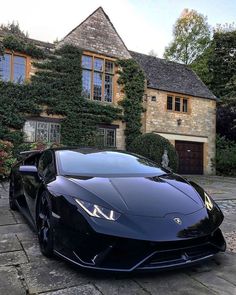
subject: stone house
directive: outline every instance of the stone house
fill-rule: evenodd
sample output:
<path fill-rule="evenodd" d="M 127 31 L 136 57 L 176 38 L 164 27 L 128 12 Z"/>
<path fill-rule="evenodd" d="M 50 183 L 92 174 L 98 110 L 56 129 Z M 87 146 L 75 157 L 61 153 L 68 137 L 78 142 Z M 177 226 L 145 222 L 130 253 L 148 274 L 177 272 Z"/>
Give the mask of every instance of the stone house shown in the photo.
<path fill-rule="evenodd" d="M 196 74 L 185 65 L 167 61 L 162 59 L 135 52 L 129 51 L 103 9 L 100 7 L 86 19 L 63 38 L 56 46 L 60 47 L 66 44 L 73 44 L 83 50 L 82 63 L 83 73 L 82 80 L 84 96 L 88 99 L 94 100 L 98 103 L 112 104 L 117 105 L 123 98 L 122 86 L 117 83 L 118 76 L 115 61 L 119 59 L 134 58 L 144 71 L 146 79 L 145 93 L 143 103 L 146 110 L 142 118 L 142 133 L 152 132 L 157 133 L 166 138 L 175 146 L 180 158 L 179 172 L 187 174 L 210 174 L 215 172 L 212 164 L 215 154 L 216 121 L 215 117 L 216 109 L 216 98 L 201 81 Z M 24 127 L 27 141 L 45 140 L 60 141 L 60 117 L 49 116 L 44 113 L 38 118 L 28 118 Z M 5 59 L 0 61 L 2 79 L 6 81 L 22 81 L 29 78 L 35 72 L 30 56 L 14 52 L 6 51 Z M 98 122 L 98 131 L 104 139 L 104 145 L 121 149 L 125 149 L 125 123 L 121 121 L 116 121 L 109 125 L 103 125 Z M 33 40 L 37 46 L 53 50 L 54 44 Z"/>

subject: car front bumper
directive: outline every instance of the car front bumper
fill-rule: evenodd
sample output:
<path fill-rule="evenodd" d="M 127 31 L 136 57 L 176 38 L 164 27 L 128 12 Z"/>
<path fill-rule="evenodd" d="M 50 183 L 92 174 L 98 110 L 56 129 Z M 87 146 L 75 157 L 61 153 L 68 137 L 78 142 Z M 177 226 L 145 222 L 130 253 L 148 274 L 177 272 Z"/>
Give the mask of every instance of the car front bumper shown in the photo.
<path fill-rule="evenodd" d="M 97 218 L 91 218 L 72 201 L 69 207 L 67 200 L 59 206 L 54 206 L 62 209 L 55 212 L 59 215 L 54 218 L 54 244 L 55 254 L 64 258 L 77 265 L 88 269 L 129 272 L 136 270 L 153 270 L 166 269 L 190 265 L 211 257 L 217 253 L 226 249 L 226 243 L 219 227 L 223 220 L 223 214 L 216 205 L 210 213 L 204 208 L 188 215 L 171 213 L 162 218 L 157 218 L 124 214 L 115 222 Z M 182 224 L 177 224 L 174 220 L 177 215 L 182 220 Z"/>
<path fill-rule="evenodd" d="M 69 261 L 78 266 L 89 269 L 120 272 L 143 271 L 169 269 L 174 268 L 188 266 L 209 258 L 221 251 L 225 251 L 226 245 L 224 238 L 219 228 L 209 235 L 197 238 L 193 238 L 174 241 L 159 242 L 155 242 L 123 238 L 94 233 L 91 233 L 73 242 L 73 247 L 69 247 L 61 249 L 55 249 L 55 254 Z"/>

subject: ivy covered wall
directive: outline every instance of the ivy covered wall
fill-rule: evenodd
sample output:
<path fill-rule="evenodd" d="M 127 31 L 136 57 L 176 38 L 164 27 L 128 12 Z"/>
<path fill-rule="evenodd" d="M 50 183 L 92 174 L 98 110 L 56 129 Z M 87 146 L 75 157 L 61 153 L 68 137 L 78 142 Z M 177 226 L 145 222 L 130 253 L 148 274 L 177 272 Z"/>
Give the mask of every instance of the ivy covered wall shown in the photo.
<path fill-rule="evenodd" d="M 118 65 L 121 67 L 119 83 L 124 85 L 125 97 L 120 106 L 110 105 L 85 99 L 82 95 L 82 78 L 81 59 L 82 51 L 78 48 L 71 45 L 67 45 L 53 52 L 46 53 L 32 44 L 26 44 L 23 40 L 11 35 L 2 40 L 2 47 L 14 51 L 24 52 L 41 61 L 34 64 L 37 69 L 36 74 L 32 76 L 30 83 L 19 84 L 15 84 L 11 82 L 0 82 L 0 138 L 11 141 L 16 145 L 23 143 L 23 138 L 22 129 L 27 116 L 39 116 L 47 105 L 47 113 L 53 115 L 63 115 L 63 119 L 61 125 L 61 140 L 64 145 L 81 145 L 92 146 L 96 145 L 96 137 L 97 123 L 109 124 L 116 120 L 123 119 L 126 123 L 126 128 L 125 133 L 127 146 L 131 143 L 134 138 L 140 134 L 142 106 L 142 101 L 144 90 L 144 77 L 143 73 L 135 61 L 131 59 L 118 61 Z"/>
<path fill-rule="evenodd" d="M 124 85 L 125 98 L 121 101 L 121 105 L 124 110 L 124 119 L 126 123 L 125 136 L 126 134 L 126 148 L 128 149 L 133 140 L 138 137 L 141 133 L 141 127 L 142 125 L 141 120 L 142 112 L 144 112 L 143 105 L 142 107 L 142 102 L 144 94 L 145 86 L 145 77 L 143 72 L 140 67 L 135 60 L 131 59 L 126 60 L 119 60 L 118 64 L 122 70 L 119 72 L 120 76 L 117 83 Z"/>

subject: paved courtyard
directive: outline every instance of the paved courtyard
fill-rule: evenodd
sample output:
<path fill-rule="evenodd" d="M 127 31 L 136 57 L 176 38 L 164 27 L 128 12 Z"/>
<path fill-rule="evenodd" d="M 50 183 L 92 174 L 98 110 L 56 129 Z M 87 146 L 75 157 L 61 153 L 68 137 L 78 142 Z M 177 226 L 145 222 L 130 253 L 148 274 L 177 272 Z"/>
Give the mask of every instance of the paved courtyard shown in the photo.
<path fill-rule="evenodd" d="M 224 211 L 225 219 L 222 228 L 227 240 L 228 248 L 226 253 L 217 255 L 214 259 L 194 267 L 160 273 L 126 274 L 120 274 L 118 275 L 103 273 L 102 274 L 85 272 L 77 269 L 67 263 L 56 258 L 52 259 L 47 259 L 41 255 L 37 242 L 37 238 L 26 223 L 19 213 L 9 210 L 8 205 L 8 187 L 7 183 L 3 189 L 0 185 L 0 294 L 6 295 L 31 294 L 63 295 L 66 294 L 95 295 L 138 294 L 142 295 L 153 294 L 179 294 L 183 295 L 188 294 L 194 295 L 205 294 L 232 294 L 236 295 L 236 178 L 210 177 L 197 177 L 190 177 L 195 180 L 205 188 L 215 199 Z"/>

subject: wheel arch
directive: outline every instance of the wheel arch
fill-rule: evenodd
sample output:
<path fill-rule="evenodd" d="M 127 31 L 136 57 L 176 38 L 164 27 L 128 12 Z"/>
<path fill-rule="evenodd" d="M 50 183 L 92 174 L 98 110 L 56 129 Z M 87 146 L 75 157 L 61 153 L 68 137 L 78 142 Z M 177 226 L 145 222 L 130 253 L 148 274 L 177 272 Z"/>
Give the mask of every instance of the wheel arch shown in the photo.
<path fill-rule="evenodd" d="M 46 186 L 41 185 L 38 190 L 36 197 L 35 204 L 35 210 L 34 214 L 35 222 L 36 224 L 37 218 L 38 208 L 39 204 L 39 200 L 41 196 L 43 193 L 44 192 L 48 190 L 44 187 Z"/>
<path fill-rule="evenodd" d="M 40 196 L 45 192 L 47 193 L 51 203 L 52 209 L 56 206 L 54 206 L 54 201 L 53 196 L 49 190 L 48 190 L 47 186 L 43 185 L 41 185 L 38 190 L 35 202 L 35 210 L 34 214 L 35 222 L 36 222 L 38 210 L 39 200 Z"/>

